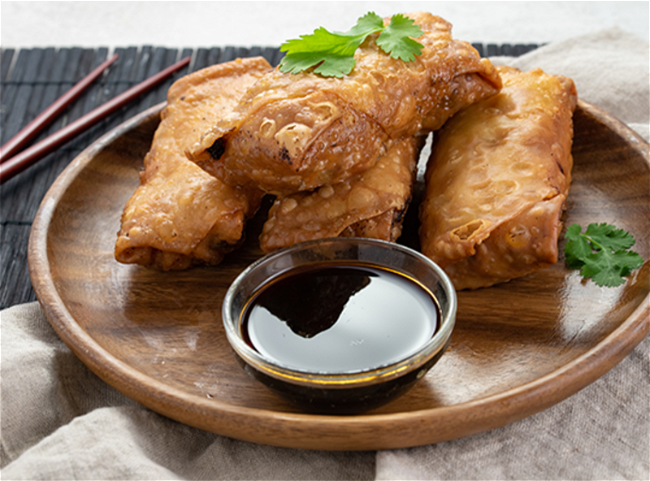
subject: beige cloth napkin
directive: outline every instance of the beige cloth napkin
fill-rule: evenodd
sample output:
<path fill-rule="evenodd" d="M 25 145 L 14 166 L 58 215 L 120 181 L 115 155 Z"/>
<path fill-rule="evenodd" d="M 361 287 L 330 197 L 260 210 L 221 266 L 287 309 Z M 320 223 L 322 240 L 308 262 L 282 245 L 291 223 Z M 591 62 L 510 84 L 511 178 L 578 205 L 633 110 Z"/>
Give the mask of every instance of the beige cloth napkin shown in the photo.
<path fill-rule="evenodd" d="M 606 480 L 623 479 L 650 480 L 650 338 L 646 338 L 626 359 L 599 380 L 558 405 L 514 424 L 472 437 L 424 447 L 377 453 L 376 479 L 487 480 L 515 479 L 520 480 L 563 479 Z M 549 45 L 518 58 L 493 58 L 494 64 L 507 64 L 526 71 L 538 67 L 549 73 L 570 76 L 576 83 L 579 97 L 604 109 L 626 123 L 647 140 L 650 120 L 650 50 L 647 42 L 616 28 Z"/>
<path fill-rule="evenodd" d="M 28 303 L 0 311 L 1 399 L 0 473 L 2 480 L 21 479 L 105 479 L 345 479 L 593 479 L 650 479 L 650 365 L 649 360 L 650 338 L 645 339 L 625 360 L 596 382 L 554 407 L 516 423 L 472 437 L 416 448 L 376 452 L 322 452 L 269 447 L 230 439 L 180 424 L 146 409 L 97 379 L 56 336 L 37 303 Z M 608 110 L 648 139 L 649 109 L 649 44 L 618 30 L 611 30 L 547 46 L 517 59 L 494 59 L 524 69 L 540 67 L 549 72 L 567 75 L 575 80 L 581 97 Z"/>

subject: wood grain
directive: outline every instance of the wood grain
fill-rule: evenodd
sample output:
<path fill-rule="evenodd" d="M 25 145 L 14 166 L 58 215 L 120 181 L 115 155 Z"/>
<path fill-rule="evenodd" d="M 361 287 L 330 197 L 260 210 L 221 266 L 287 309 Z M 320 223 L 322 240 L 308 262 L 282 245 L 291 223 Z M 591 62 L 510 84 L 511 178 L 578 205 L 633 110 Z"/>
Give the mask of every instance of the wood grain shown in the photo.
<path fill-rule="evenodd" d="M 138 183 L 138 173 L 159 119 L 160 104 L 121 125 L 85 150 L 62 174 L 45 197 L 34 222 L 29 244 L 29 268 L 35 292 L 53 328 L 78 357 L 106 382 L 151 409 L 189 425 L 247 441 L 298 448 L 341 450 L 362 450 L 406 447 L 445 441 L 502 426 L 554 405 L 597 379 L 623 359 L 649 332 L 650 266 L 649 260 L 619 288 L 600 288 L 566 269 L 562 262 L 521 279 L 487 289 L 459 293 L 458 319 L 450 348 L 438 365 L 403 397 L 379 409 L 360 416 L 329 416 L 304 414 L 249 378 L 237 364 L 227 343 L 220 319 L 220 304 L 228 286 L 240 271 L 261 255 L 257 242 L 263 211 L 248 226 L 246 243 L 219 266 L 167 274 L 119 264 L 113 259 L 113 247 L 123 205 Z M 604 111 L 581 101 L 575 115 L 574 172 L 565 223 L 610 222 L 631 232 L 637 240 L 635 250 L 650 260 L 650 168 L 647 142 Z M 403 239 L 415 238 L 408 231 Z"/>
<path fill-rule="evenodd" d="M 36 300 L 29 278 L 26 254 L 30 228 L 39 205 L 47 191 L 66 166 L 88 145 L 129 118 L 165 100 L 167 91 L 174 79 L 169 79 L 156 89 L 142 96 L 76 138 L 57 151 L 0 187 L 0 243 L 3 247 L 0 257 L 0 276 L 4 282 L 0 291 L 0 309 Z M 47 107 L 71 85 L 108 57 L 108 48 L 49 48 L 16 49 L 0 49 L 0 110 L 7 114 L 0 116 L 0 139 L 3 143 Z M 36 140 L 41 140 L 105 102 L 122 93 L 132 86 L 165 68 L 178 59 L 192 55 L 191 72 L 214 64 L 232 60 L 238 56 L 264 56 L 273 66 L 278 64 L 282 56 L 277 47 L 242 47 L 179 49 L 146 46 L 140 47 L 116 47 L 119 60 L 100 81 L 95 82 L 83 95 Z"/>

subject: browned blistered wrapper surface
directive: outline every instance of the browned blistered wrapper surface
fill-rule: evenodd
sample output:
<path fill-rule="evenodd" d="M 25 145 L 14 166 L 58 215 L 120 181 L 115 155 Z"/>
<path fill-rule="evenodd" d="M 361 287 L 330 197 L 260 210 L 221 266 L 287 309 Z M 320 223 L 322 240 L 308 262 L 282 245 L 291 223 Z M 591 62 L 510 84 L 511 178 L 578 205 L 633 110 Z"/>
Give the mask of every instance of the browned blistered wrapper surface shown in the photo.
<path fill-rule="evenodd" d="M 379 49 L 375 42 L 376 35 L 370 36 L 355 53 L 356 65 L 350 74 L 340 78 L 325 78 L 314 73 L 284 74 L 277 70 L 266 75 L 247 92 L 232 114 L 205 131 L 200 141 L 190 148 L 188 155 L 204 169 L 232 185 L 251 184 L 274 195 L 286 195 L 340 182 L 373 166 L 386 152 L 392 141 L 437 129 L 460 108 L 496 93 L 502 85 L 493 64 L 482 58 L 470 44 L 452 38 L 450 23 L 429 13 L 418 12 L 409 14 L 425 33 L 417 39 L 425 47 L 412 63 L 394 59 Z"/>
<path fill-rule="evenodd" d="M 185 151 L 189 145 L 199 139 L 202 133 L 221 117 L 231 112 L 246 90 L 265 73 L 271 70 L 271 66 L 261 57 L 229 62 L 212 66 L 183 77 L 174 83 L 168 93 L 168 103 L 161 115 L 161 122 L 155 133 L 151 148 L 145 158 L 139 185 L 125 206 L 115 247 L 115 257 L 119 262 L 139 264 L 164 269 L 184 269 L 196 263 L 216 264 L 241 241 L 245 220 L 258 209 L 262 193 L 254 189 L 229 186 L 204 171 L 186 158 Z"/>
<path fill-rule="evenodd" d="M 417 137 L 411 137 L 395 143 L 375 165 L 367 170 L 342 182 L 323 186 L 314 191 L 299 192 L 276 200 L 271 208 L 260 238 L 260 246 L 266 252 L 308 240 L 338 236 L 375 238 L 394 242 L 400 236 L 404 215 L 410 203 L 419 155 L 424 139 Z"/>
<path fill-rule="evenodd" d="M 420 207 L 420 236 L 423 253 L 443 267 L 450 276 L 457 289 L 483 287 L 510 280 L 555 263 L 558 258 L 558 238 L 561 228 L 561 215 L 570 186 L 572 163 L 571 149 L 573 133 L 572 115 L 577 103 L 577 94 L 573 81 L 565 77 L 549 75 L 538 69 L 524 73 L 512 68 L 499 67 L 504 89 L 498 94 L 471 106 L 458 113 L 436 134 L 426 173 L 426 195 Z"/>

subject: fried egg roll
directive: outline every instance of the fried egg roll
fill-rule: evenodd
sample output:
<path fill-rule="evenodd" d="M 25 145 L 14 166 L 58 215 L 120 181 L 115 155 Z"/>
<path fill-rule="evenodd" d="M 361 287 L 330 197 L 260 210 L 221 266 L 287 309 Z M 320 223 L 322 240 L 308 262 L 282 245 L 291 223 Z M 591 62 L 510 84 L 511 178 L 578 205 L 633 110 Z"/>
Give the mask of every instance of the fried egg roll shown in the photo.
<path fill-rule="evenodd" d="M 121 226 L 115 246 L 115 258 L 122 263 L 138 264 L 165 270 L 185 269 L 195 264 L 218 264 L 226 254 L 235 248 L 241 241 L 245 222 L 258 208 L 263 194 L 255 188 L 230 186 L 210 175 L 188 160 L 184 153 L 188 146 L 197 141 L 202 133 L 221 118 L 229 114 L 247 89 L 272 67 L 262 57 L 237 60 L 208 67 L 177 80 L 168 91 L 167 104 L 161 114 L 161 121 L 154 135 L 151 147 L 144 160 L 144 169 L 140 174 L 139 186 L 126 204 L 121 219 Z"/>
<path fill-rule="evenodd" d="M 422 252 L 446 270 L 457 289 L 473 289 L 493 285 L 526 275 L 538 269 L 554 264 L 558 258 L 558 238 L 561 228 L 560 218 L 569 189 L 573 161 L 571 151 L 573 132 L 572 116 L 577 102 L 576 87 L 571 79 L 547 74 L 539 69 L 524 73 L 510 67 L 498 67 L 504 86 L 499 94 L 468 107 L 457 114 L 436 134 L 425 175 L 426 191 L 420 210 L 420 236 Z"/>
<path fill-rule="evenodd" d="M 373 167 L 342 182 L 323 186 L 314 191 L 299 192 L 276 200 L 272 206 L 260 237 L 260 246 L 265 253 L 303 241 L 336 236 L 374 238 L 393 242 L 401 235 L 403 219 L 410 202 L 412 187 L 415 181 L 417 162 L 425 138 L 413 137 L 395 143 Z"/>
<path fill-rule="evenodd" d="M 253 184 L 266 192 L 281 196 L 340 182 L 371 167 L 385 154 L 392 141 L 421 134 L 440 128 L 447 119 L 461 108 L 498 92 L 502 84 L 494 66 L 486 59 L 482 59 L 470 44 L 452 38 L 450 24 L 441 18 L 427 13 L 416 12 L 408 15 L 425 32 L 417 40 L 425 47 L 412 63 L 394 59 L 380 50 L 376 43 L 377 34 L 370 36 L 355 52 L 356 65 L 351 73 L 340 78 L 326 78 L 311 72 L 292 74 L 276 70 L 266 75 L 248 91 L 230 116 L 223 118 L 204 134 L 199 141 L 189 149 L 188 156 L 204 169 L 231 185 Z"/>

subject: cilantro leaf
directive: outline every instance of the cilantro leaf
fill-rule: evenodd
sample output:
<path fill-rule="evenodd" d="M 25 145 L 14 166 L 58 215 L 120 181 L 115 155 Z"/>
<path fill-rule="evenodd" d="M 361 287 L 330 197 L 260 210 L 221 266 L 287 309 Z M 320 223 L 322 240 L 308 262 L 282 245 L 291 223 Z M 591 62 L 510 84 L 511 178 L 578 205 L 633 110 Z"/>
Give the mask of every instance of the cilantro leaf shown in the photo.
<path fill-rule="evenodd" d="M 363 35 L 364 39 L 369 35 L 381 31 L 384 27 L 383 20 L 381 16 L 373 12 L 369 12 L 358 19 L 357 24 L 350 29 L 347 35 L 352 35 L 359 36 Z"/>
<path fill-rule="evenodd" d="M 623 229 L 618 229 L 614 226 L 604 223 L 599 224 L 591 223 L 583 234 L 579 224 L 574 224 L 568 227 L 565 236 L 567 241 L 564 248 L 567 268 L 578 269 L 584 278 L 590 278 L 599 286 L 617 287 L 625 282 L 624 278 L 643 265 L 643 259 L 638 253 L 628 250 L 635 242 L 633 236 Z"/>
<path fill-rule="evenodd" d="M 391 58 L 400 59 L 407 62 L 414 60 L 416 55 L 420 55 L 423 45 L 411 38 L 421 36 L 423 32 L 419 26 L 415 25 L 413 20 L 401 14 L 392 16 L 390 24 L 383 29 L 377 40 L 377 44 L 381 47 L 384 52 L 390 54 Z"/>
<path fill-rule="evenodd" d="M 567 228 L 565 236 L 567 240 L 564 248 L 566 265 L 571 269 L 580 270 L 584 263 L 582 259 L 585 258 L 593 252 L 592 248 L 587 238 L 581 234 L 581 226 L 577 224 L 573 224 Z"/>
<path fill-rule="evenodd" d="M 585 259 L 585 264 L 581 270 L 581 275 L 586 278 L 591 277 L 594 282 L 600 286 L 617 286 L 622 284 L 626 281 L 622 278 L 628 275 L 635 269 L 641 267 L 643 260 L 637 253 L 629 251 L 623 251 L 613 252 L 605 250 L 598 253 L 592 254 Z"/>
<path fill-rule="evenodd" d="M 598 241 L 603 248 L 608 248 L 615 251 L 623 249 L 628 249 L 634 245 L 635 241 L 633 237 L 626 231 L 622 229 L 617 229 L 613 226 L 605 223 L 599 224 L 590 224 L 587 229 L 585 234 L 593 239 Z"/>
<path fill-rule="evenodd" d="M 314 53 L 304 52 L 292 55 L 291 58 L 283 62 L 281 70 L 285 73 L 291 73 L 296 74 L 315 66 L 314 72 L 322 75 L 326 77 L 342 77 L 343 73 L 350 72 L 354 66 L 355 62 L 354 58 L 346 56 L 326 55 L 319 53 Z"/>
<path fill-rule="evenodd" d="M 341 77 L 350 73 L 356 64 L 354 56 L 357 49 L 369 35 L 380 32 L 377 43 L 383 51 L 392 57 L 406 61 L 413 61 L 416 55 L 420 55 L 423 46 L 409 37 L 419 37 L 423 31 L 410 19 L 400 14 L 392 16 L 389 26 L 384 26 L 382 18 L 374 12 L 370 12 L 358 19 L 356 24 L 347 32 L 330 32 L 323 27 L 316 29 L 312 34 L 301 35 L 299 39 L 291 39 L 281 45 L 280 50 L 287 53 L 280 63 L 280 71 L 284 73 L 298 73 L 313 68 L 315 73 L 328 77 Z"/>

